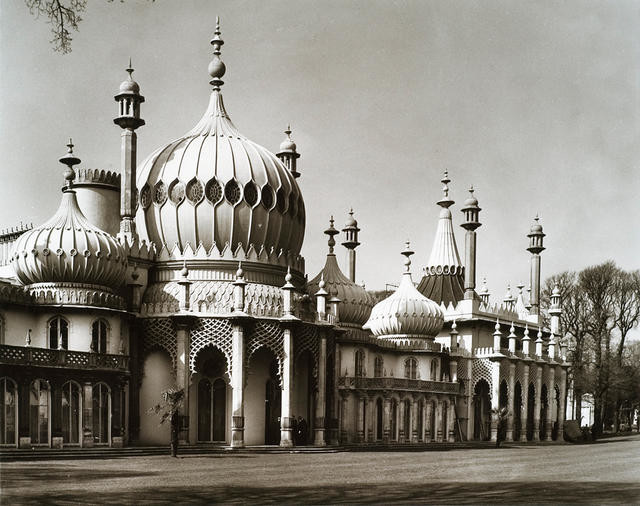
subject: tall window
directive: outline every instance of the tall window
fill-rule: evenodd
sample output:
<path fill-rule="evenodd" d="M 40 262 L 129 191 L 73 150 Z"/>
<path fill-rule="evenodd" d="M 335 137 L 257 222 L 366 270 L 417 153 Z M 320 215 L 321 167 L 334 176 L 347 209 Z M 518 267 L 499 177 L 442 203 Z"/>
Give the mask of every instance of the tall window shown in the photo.
<path fill-rule="evenodd" d="M 30 384 L 30 429 L 31 443 L 38 445 L 49 443 L 49 414 L 50 388 L 48 383 L 44 380 L 36 379 Z"/>
<path fill-rule="evenodd" d="M 60 316 L 56 316 L 49 321 L 49 347 L 52 349 L 68 349 L 68 329 L 69 325 L 67 320 Z"/>
<path fill-rule="evenodd" d="M 110 389 L 105 383 L 99 383 L 93 386 L 93 410 L 92 414 L 93 422 L 93 435 L 95 444 L 102 444 L 109 443 L 110 401 Z"/>
<path fill-rule="evenodd" d="M 93 322 L 92 327 L 92 336 L 91 351 L 99 353 L 107 353 L 107 345 L 108 325 L 106 321 L 102 319 L 100 319 Z"/>
<path fill-rule="evenodd" d="M 430 373 L 430 377 L 431 381 L 437 381 L 437 377 L 438 361 L 437 359 L 433 359 L 431 362 Z"/>
<path fill-rule="evenodd" d="M 355 354 L 355 375 L 356 377 L 360 377 L 364 376 L 364 361 L 365 355 L 363 350 L 362 349 L 358 349 Z"/>
<path fill-rule="evenodd" d="M 405 378 L 412 379 L 417 379 L 417 360 L 412 357 L 405 359 Z"/>
<path fill-rule="evenodd" d="M 80 425 L 81 403 L 81 390 L 79 385 L 72 381 L 68 381 L 63 385 L 61 399 L 62 423 L 62 430 L 63 440 L 65 444 L 79 444 L 80 440 Z"/>
<path fill-rule="evenodd" d="M 378 356 L 375 357 L 374 366 L 374 377 L 383 377 L 384 369 L 384 362 L 382 357 L 378 355 Z"/>
<path fill-rule="evenodd" d="M 16 437 L 17 393 L 17 388 L 15 383 L 11 378 L 0 378 L 0 407 L 2 410 L 0 413 L 0 445 L 16 445 Z"/>

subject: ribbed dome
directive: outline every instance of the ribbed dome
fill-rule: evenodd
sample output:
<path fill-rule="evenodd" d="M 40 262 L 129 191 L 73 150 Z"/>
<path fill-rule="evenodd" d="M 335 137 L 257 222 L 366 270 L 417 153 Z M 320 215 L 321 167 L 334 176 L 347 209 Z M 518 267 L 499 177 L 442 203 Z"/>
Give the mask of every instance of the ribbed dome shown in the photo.
<path fill-rule="evenodd" d="M 124 248 L 110 235 L 91 224 L 78 207 L 75 191 L 64 189 L 60 206 L 52 218 L 44 224 L 34 228 L 20 236 L 16 242 L 12 263 L 18 279 L 25 285 L 40 283 L 54 283 L 61 282 L 117 288 L 122 284 L 125 276 L 127 260 Z"/>
<path fill-rule="evenodd" d="M 321 278 L 325 280 L 325 289 L 330 295 L 335 295 L 341 300 L 339 308 L 339 314 L 340 322 L 344 324 L 353 324 L 359 327 L 369 318 L 374 302 L 373 297 L 361 286 L 353 282 L 341 272 L 335 255 L 331 253 L 327 255 L 325 266 L 316 277 L 309 281 L 308 286 L 309 294 L 313 295 L 318 291 Z"/>
<path fill-rule="evenodd" d="M 398 289 L 390 296 L 374 306 L 369 319 L 363 327 L 370 330 L 377 337 L 385 339 L 433 339 L 442 328 L 444 321 L 443 311 L 438 304 L 421 294 L 414 286 L 411 275 L 408 269 L 411 261 L 407 258 L 407 272 L 404 273 Z M 408 256 L 413 253 L 407 249 L 404 253 Z"/>
<path fill-rule="evenodd" d="M 280 251 L 298 256 L 302 245 L 305 226 L 305 212 L 303 198 L 294 178 L 274 154 L 243 136 L 232 123 L 225 109 L 220 91 L 214 88 L 207 111 L 196 126 L 187 134 L 154 152 L 141 164 L 138 175 L 139 203 L 136 220 L 139 233 L 160 246 L 164 245 L 171 250 L 176 243 L 182 250 L 188 242 L 194 249 L 201 243 L 207 251 L 215 243 L 220 251 L 228 243 L 234 251 L 241 243 L 247 250 L 251 244 L 257 252 L 262 249 Z"/>

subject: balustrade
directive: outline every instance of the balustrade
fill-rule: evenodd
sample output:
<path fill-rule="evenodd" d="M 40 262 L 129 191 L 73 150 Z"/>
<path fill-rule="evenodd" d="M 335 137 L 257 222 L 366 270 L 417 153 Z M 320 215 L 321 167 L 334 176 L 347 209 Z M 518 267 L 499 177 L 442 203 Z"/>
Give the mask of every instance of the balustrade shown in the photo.
<path fill-rule="evenodd" d="M 103 354 L 68 350 L 0 345 L 0 364 L 40 366 L 45 367 L 59 367 L 79 369 L 94 369 L 126 371 L 129 367 L 129 357 L 124 355 Z"/>

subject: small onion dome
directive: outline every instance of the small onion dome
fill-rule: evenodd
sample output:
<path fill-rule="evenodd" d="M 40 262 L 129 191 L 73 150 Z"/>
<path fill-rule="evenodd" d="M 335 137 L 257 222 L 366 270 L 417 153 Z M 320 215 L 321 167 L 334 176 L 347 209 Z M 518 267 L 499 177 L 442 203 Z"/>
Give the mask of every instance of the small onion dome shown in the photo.
<path fill-rule="evenodd" d="M 470 196 L 466 199 L 464 203 L 464 207 L 471 207 L 478 206 L 478 201 L 475 197 L 473 193 L 473 188 L 471 188 L 470 191 Z"/>
<path fill-rule="evenodd" d="M 344 227 L 345 229 L 350 228 L 357 228 L 358 224 L 355 218 L 354 217 L 354 213 L 352 208 L 349 213 L 349 216 L 346 221 Z"/>
<path fill-rule="evenodd" d="M 537 215 L 534 222 L 532 225 L 530 230 L 532 234 L 538 234 L 543 232 L 543 228 L 541 224 L 539 222 L 539 218 Z"/>
<path fill-rule="evenodd" d="M 292 131 L 290 126 L 288 126 L 284 133 L 288 136 L 285 139 L 280 145 L 279 152 L 296 152 L 297 148 L 295 142 L 291 139 L 291 135 Z"/>
<path fill-rule="evenodd" d="M 373 297 L 361 286 L 351 281 L 348 277 L 343 274 L 338 265 L 335 255 L 331 253 L 327 255 L 325 266 L 315 278 L 308 282 L 307 288 L 310 295 L 314 295 L 320 288 L 321 283 L 324 282 L 324 287 L 326 291 L 341 300 L 339 312 L 341 324 L 351 324 L 360 327 L 363 323 L 367 321 L 374 303 Z"/>
<path fill-rule="evenodd" d="M 129 75 L 127 79 L 120 84 L 119 91 L 120 94 L 139 94 L 140 88 L 137 82 L 132 79 L 132 74 L 134 70 L 131 64 L 131 59 L 129 62 L 129 66 L 126 70 Z"/>
<path fill-rule="evenodd" d="M 398 288 L 392 295 L 375 305 L 369 319 L 363 327 L 370 330 L 377 337 L 384 339 L 427 339 L 432 340 L 440 331 L 444 323 L 444 313 L 437 303 L 421 294 L 414 286 L 409 268 L 411 263 L 409 257 L 413 252 L 409 250 L 407 241 L 407 249 L 402 253 L 408 258 L 405 262 L 406 268 Z"/>
<path fill-rule="evenodd" d="M 113 288 L 119 287 L 125 278 L 127 259 L 124 249 L 113 236 L 92 225 L 83 214 L 78 206 L 75 191 L 68 189 L 64 189 L 60 206 L 52 218 L 44 224 L 21 235 L 16 242 L 12 262 L 17 277 L 23 284 L 67 282 Z"/>

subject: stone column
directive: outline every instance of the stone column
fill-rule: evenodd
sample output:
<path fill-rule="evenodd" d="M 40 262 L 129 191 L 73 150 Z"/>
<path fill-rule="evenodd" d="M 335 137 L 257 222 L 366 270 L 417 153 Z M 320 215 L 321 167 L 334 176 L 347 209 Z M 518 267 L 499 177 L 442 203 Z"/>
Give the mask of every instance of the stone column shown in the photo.
<path fill-rule="evenodd" d="M 492 410 L 491 417 L 491 441 L 497 441 L 498 429 L 498 417 L 497 413 L 499 408 L 500 372 L 500 362 L 492 362 L 492 387 L 491 406 Z"/>
<path fill-rule="evenodd" d="M 418 443 L 418 420 L 419 412 L 418 401 L 415 396 L 412 403 L 411 420 L 411 430 L 412 428 L 411 441 L 413 443 Z"/>
<path fill-rule="evenodd" d="M 245 354 L 244 337 L 244 329 L 241 323 L 237 321 L 233 323 L 232 332 L 232 373 L 231 377 L 232 397 L 231 444 L 232 447 L 244 447 L 244 358 Z"/>
<path fill-rule="evenodd" d="M 89 381 L 83 384 L 82 422 L 83 431 L 82 438 L 82 447 L 93 447 L 94 443 L 93 436 L 93 406 L 92 385 Z"/>
<path fill-rule="evenodd" d="M 431 422 L 433 415 L 433 404 L 431 400 L 427 400 L 425 407 L 425 419 L 426 417 L 425 426 L 425 442 L 429 443 L 433 440 L 434 436 L 432 433 L 432 426 Z"/>
<path fill-rule="evenodd" d="M 566 414 L 566 390 L 567 372 L 566 368 L 561 368 L 560 377 L 560 402 L 559 407 L 558 426 L 557 441 L 564 441 L 563 433 L 564 433 L 563 427 Z"/>
<path fill-rule="evenodd" d="M 368 442 L 374 442 L 375 440 L 374 430 L 376 417 L 376 396 L 368 397 L 367 407 L 368 405 L 367 422 L 367 427 L 366 438 Z"/>
<path fill-rule="evenodd" d="M 184 396 L 183 405 L 180 411 L 181 416 L 188 417 L 189 413 L 189 396 L 190 374 L 189 364 L 190 350 L 190 329 L 196 323 L 196 318 L 192 315 L 176 315 L 171 318 L 176 329 L 177 354 L 176 367 L 176 386 L 180 389 L 184 389 Z M 181 443 L 185 444 L 189 444 L 189 430 L 187 429 L 186 434 L 181 434 Z"/>
<path fill-rule="evenodd" d="M 509 366 L 508 391 L 508 400 L 507 404 L 508 414 L 506 432 L 505 437 L 505 441 L 513 442 L 514 424 L 514 410 L 515 408 L 514 403 L 515 397 L 514 393 L 515 385 L 515 378 L 516 364 L 510 361 Z"/>
<path fill-rule="evenodd" d="M 521 425 L 520 442 L 527 442 L 527 431 L 528 409 L 528 401 L 529 379 L 529 366 L 526 362 L 523 367 L 523 377 L 522 394 L 521 417 Z"/>
<path fill-rule="evenodd" d="M 286 447 L 290 447 L 294 446 L 294 438 L 293 431 L 292 416 L 293 378 L 294 352 L 293 334 L 291 326 L 285 326 L 283 343 L 284 349 L 283 372 L 282 382 L 281 409 L 281 433 L 280 446 Z"/>
<path fill-rule="evenodd" d="M 535 400 L 534 410 L 533 429 L 533 441 L 539 441 L 540 439 L 539 435 L 540 425 L 541 403 L 542 372 L 542 368 L 540 365 L 536 365 L 537 369 L 536 383 Z"/>
<path fill-rule="evenodd" d="M 442 420 L 443 422 L 442 409 L 442 402 L 440 399 L 437 401 L 436 410 L 435 422 L 436 428 L 436 442 L 441 443 L 443 442 L 443 425 Z"/>
<path fill-rule="evenodd" d="M 447 424 L 448 432 L 448 442 L 455 442 L 455 419 L 456 421 L 455 412 L 455 404 L 456 400 L 453 396 L 449 402 L 448 417 L 449 420 Z"/>
<path fill-rule="evenodd" d="M 383 441 L 386 445 L 390 441 L 391 423 L 391 398 L 385 394 L 384 399 L 383 408 Z"/>
<path fill-rule="evenodd" d="M 398 404 L 398 443 L 404 443 L 406 435 L 404 430 L 405 422 L 405 407 L 404 400 L 401 400 Z"/>
<path fill-rule="evenodd" d="M 365 430 L 365 415 L 366 397 L 361 393 L 359 393 L 354 397 L 357 402 L 357 423 L 356 438 L 358 443 L 363 443 L 366 431 Z"/>
<path fill-rule="evenodd" d="M 549 382 L 547 388 L 547 398 L 548 402 L 547 413 L 547 417 L 545 421 L 545 441 L 552 441 L 553 419 L 554 406 L 555 396 L 555 367 L 550 365 L 549 372 Z"/>
<path fill-rule="evenodd" d="M 315 434 L 314 441 L 314 446 L 325 446 L 325 421 L 326 417 L 325 413 L 326 407 L 326 349 L 327 341 L 326 336 L 323 331 L 320 336 L 319 346 L 318 369 L 318 390 L 316 398 L 316 405 L 314 430 Z"/>

